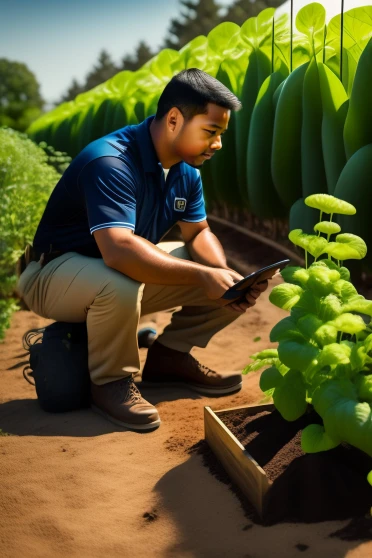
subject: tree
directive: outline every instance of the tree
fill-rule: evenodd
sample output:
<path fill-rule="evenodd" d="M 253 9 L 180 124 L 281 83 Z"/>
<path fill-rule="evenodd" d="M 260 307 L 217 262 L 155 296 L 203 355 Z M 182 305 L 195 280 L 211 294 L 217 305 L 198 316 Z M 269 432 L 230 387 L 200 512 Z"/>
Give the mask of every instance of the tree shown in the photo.
<path fill-rule="evenodd" d="M 106 50 L 102 49 L 99 54 L 97 63 L 87 75 L 85 79 L 85 83 L 79 84 L 77 80 L 74 78 L 68 90 L 60 99 L 53 104 L 57 106 L 63 102 L 74 100 L 78 94 L 85 92 L 106 81 L 115 75 L 120 69 L 113 63 L 110 55 Z"/>
<path fill-rule="evenodd" d="M 87 91 L 102 83 L 106 81 L 115 75 L 119 70 L 112 61 L 110 55 L 106 50 L 102 49 L 99 54 L 98 63 L 88 75 L 87 75 L 85 84 L 84 85 L 84 91 Z"/>
<path fill-rule="evenodd" d="M 134 55 L 128 55 L 122 58 L 121 66 L 120 70 L 128 70 L 135 71 L 142 67 L 147 61 L 151 59 L 154 55 L 151 50 L 151 48 L 147 45 L 145 41 L 140 41 L 135 51 Z"/>
<path fill-rule="evenodd" d="M 187 9 L 187 13 L 180 13 L 183 19 L 179 18 L 172 19 L 168 32 L 169 36 L 165 38 L 164 45 L 160 48 L 172 48 L 178 50 L 180 49 L 198 35 L 206 35 L 217 25 L 222 21 L 219 14 L 220 5 L 213 0 L 198 0 L 194 3 L 189 0 L 181 0 L 182 6 Z"/>
<path fill-rule="evenodd" d="M 275 8 L 281 5 L 285 0 L 237 0 L 228 7 L 226 14 L 222 17 L 221 21 L 226 21 L 233 22 L 241 26 L 248 18 L 256 16 L 263 10 L 269 7 L 273 7 Z"/>
<path fill-rule="evenodd" d="M 55 103 L 56 106 L 64 102 L 67 102 L 75 99 L 76 96 L 84 91 L 84 87 L 78 83 L 78 81 L 74 78 L 71 85 L 64 96 L 62 96 L 60 100 Z"/>
<path fill-rule="evenodd" d="M 0 126 L 5 125 L 22 132 L 26 130 L 29 125 L 34 120 L 41 114 L 45 102 L 40 93 L 38 83 L 35 76 L 24 63 L 10 61 L 5 58 L 0 58 Z"/>

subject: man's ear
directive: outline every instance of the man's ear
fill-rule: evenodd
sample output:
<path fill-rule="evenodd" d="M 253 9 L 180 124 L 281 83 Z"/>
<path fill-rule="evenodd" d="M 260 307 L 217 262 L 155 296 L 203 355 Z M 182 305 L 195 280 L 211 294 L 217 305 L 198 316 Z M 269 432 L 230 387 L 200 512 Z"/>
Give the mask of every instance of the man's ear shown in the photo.
<path fill-rule="evenodd" d="M 184 119 L 182 114 L 178 108 L 174 107 L 169 110 L 169 111 L 167 115 L 167 125 L 168 129 L 172 132 L 174 132 L 178 130 L 182 127 Z"/>

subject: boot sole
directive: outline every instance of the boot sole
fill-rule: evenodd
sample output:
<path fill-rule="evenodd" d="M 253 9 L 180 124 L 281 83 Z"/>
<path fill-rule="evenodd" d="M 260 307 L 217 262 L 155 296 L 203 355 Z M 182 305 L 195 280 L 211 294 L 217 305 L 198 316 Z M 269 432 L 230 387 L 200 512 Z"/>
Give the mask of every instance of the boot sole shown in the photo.
<path fill-rule="evenodd" d="M 119 420 L 113 417 L 104 411 L 92 404 L 91 405 L 91 409 L 95 412 L 99 414 L 104 417 L 111 422 L 118 425 L 129 429 L 138 431 L 151 430 L 159 427 L 161 423 L 160 419 L 151 423 L 145 424 L 139 424 L 127 423 Z"/>
<path fill-rule="evenodd" d="M 229 394 L 233 392 L 238 391 L 242 388 L 242 382 L 233 386 L 223 387 L 225 388 L 215 387 L 204 387 L 189 383 L 183 382 L 154 382 L 142 381 L 139 385 L 142 387 L 152 387 L 156 388 L 167 387 L 185 387 L 204 395 L 224 395 Z"/>

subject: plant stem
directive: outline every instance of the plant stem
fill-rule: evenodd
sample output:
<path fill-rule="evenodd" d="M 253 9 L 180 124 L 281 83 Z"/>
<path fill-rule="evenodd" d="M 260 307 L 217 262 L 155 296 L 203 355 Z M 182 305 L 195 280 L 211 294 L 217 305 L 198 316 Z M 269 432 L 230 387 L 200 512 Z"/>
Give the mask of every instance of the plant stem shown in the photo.
<path fill-rule="evenodd" d="M 341 16 L 340 43 L 340 80 L 342 84 L 343 76 L 343 30 L 344 10 L 344 0 L 341 0 Z"/>
<path fill-rule="evenodd" d="M 305 264 L 307 270 L 308 267 L 308 254 L 306 249 L 305 251 Z"/>
<path fill-rule="evenodd" d="M 290 5 L 290 73 L 292 73 L 293 67 L 293 4 L 294 0 L 291 0 Z"/>

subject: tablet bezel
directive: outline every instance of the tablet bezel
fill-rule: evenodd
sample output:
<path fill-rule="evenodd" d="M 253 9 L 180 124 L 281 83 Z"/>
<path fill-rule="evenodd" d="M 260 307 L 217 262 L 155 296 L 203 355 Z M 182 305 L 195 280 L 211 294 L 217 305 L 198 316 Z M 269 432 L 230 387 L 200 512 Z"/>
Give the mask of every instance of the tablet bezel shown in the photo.
<path fill-rule="evenodd" d="M 252 284 L 263 274 L 267 271 L 273 269 L 277 269 L 282 270 L 290 263 L 290 259 L 285 259 L 260 269 L 248 275 L 232 286 L 224 293 L 221 298 L 228 300 L 233 300 L 242 295 L 241 298 L 244 299 L 246 294 L 249 290 Z M 245 287 L 245 282 L 249 282 L 249 284 Z"/>

